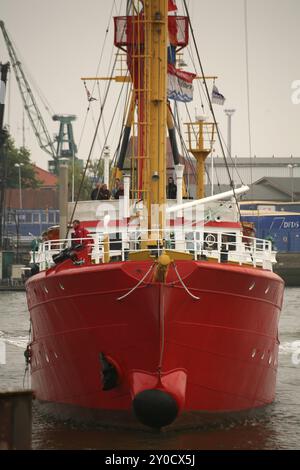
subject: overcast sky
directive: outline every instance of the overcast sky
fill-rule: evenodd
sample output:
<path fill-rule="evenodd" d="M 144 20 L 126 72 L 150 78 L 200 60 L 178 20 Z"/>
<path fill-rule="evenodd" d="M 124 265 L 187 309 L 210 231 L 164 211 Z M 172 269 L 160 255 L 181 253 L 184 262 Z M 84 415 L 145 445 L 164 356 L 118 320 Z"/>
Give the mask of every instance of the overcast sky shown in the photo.
<path fill-rule="evenodd" d="M 80 142 L 79 157 L 86 158 L 99 112 L 99 102 L 93 102 L 93 111 L 89 112 L 85 129 L 83 130 L 87 107 L 86 95 L 80 77 L 85 76 L 95 76 L 105 38 L 106 46 L 100 69 L 100 75 L 107 75 L 113 40 L 113 26 L 111 22 L 108 35 L 106 31 L 112 10 L 114 15 L 124 12 L 125 0 L 34 0 L 0 0 L 0 19 L 4 21 L 9 34 L 17 48 L 30 80 L 34 79 L 56 113 L 76 114 L 78 118 L 74 128 L 76 143 Z M 248 0 L 249 66 L 252 153 L 258 156 L 265 157 L 274 155 L 282 157 L 300 156 L 300 104 L 292 104 L 292 83 L 300 78 L 300 0 Z M 227 100 L 224 108 L 216 105 L 216 113 L 225 139 L 227 130 L 224 112 L 226 106 L 236 108 L 232 123 L 232 153 L 241 156 L 249 156 L 245 47 L 244 0 L 189 0 L 190 10 L 200 53 L 206 74 L 218 75 L 217 87 Z M 10 125 L 11 132 L 18 145 L 22 145 L 22 107 L 19 93 L 13 73 L 10 80 L 10 92 L 7 96 L 6 120 Z M 32 153 L 32 160 L 46 169 L 48 156 L 39 149 L 27 118 L 25 124 L 25 141 Z M 40 106 L 51 135 L 57 132 L 57 123 L 52 122 L 46 110 Z M 8 55 L 2 35 L 0 41 L 0 61 L 7 62 Z M 98 156 L 103 140 L 103 132 L 100 132 L 95 149 L 94 158 Z M 116 127 L 108 141 L 113 149 L 118 138 Z M 193 102 L 192 110 L 201 108 L 199 102 Z M 114 96 L 118 93 L 119 85 L 113 87 Z M 110 98 L 110 109 L 114 106 L 114 100 Z M 109 125 L 108 118 L 105 122 L 106 129 Z M 118 123 L 122 117 L 118 114 Z"/>

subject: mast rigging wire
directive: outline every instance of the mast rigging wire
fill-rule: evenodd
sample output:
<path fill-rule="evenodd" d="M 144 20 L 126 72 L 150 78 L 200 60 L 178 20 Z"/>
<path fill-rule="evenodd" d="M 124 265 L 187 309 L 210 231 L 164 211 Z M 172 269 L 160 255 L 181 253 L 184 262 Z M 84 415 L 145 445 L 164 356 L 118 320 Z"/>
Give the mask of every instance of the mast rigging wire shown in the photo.
<path fill-rule="evenodd" d="M 192 174 L 196 182 L 196 174 L 195 165 L 191 158 L 185 142 L 181 132 L 180 126 L 178 120 L 176 120 L 175 116 L 171 108 L 170 107 L 171 115 L 172 115 L 175 128 L 179 136 L 181 144 L 182 149 L 185 157 L 187 158 L 188 164 L 192 171 Z M 177 104 L 175 104 L 175 110 L 177 110 Z M 189 114 L 188 108 L 187 110 L 188 114 Z M 207 175 L 208 177 L 209 179 L 209 175 Z M 178 112 L 177 115 L 178 117 Z"/>
<path fill-rule="evenodd" d="M 196 81 L 200 98 L 201 106 L 203 113 L 205 113 L 204 105 L 203 103 L 201 89 L 203 89 L 204 81 L 199 83 L 199 80 Z M 197 75 L 197 69 L 195 63 L 194 56 L 192 48 L 188 44 L 187 50 L 194 69 L 194 71 Z M 243 180 L 238 170 L 234 164 L 234 162 L 231 154 L 230 153 L 229 158 L 233 165 L 236 173 L 242 185 L 243 184 L 244 184 Z M 228 148 L 223 135 L 221 129 L 219 129 L 220 134 L 222 138 L 223 144 L 226 150 L 228 156 Z M 205 92 L 204 91 L 204 95 L 206 99 L 208 105 L 210 106 L 210 104 Z M 220 184 L 217 176 L 218 185 L 220 188 Z M 206 173 L 209 178 L 209 175 L 206 168 Z M 180 26 L 182 34 L 182 27 L 181 28 Z"/>
<path fill-rule="evenodd" d="M 90 161 L 96 140 L 98 131 L 100 125 L 108 95 L 111 86 L 112 80 L 109 80 L 108 84 L 104 98 L 103 103 L 101 106 L 100 112 L 96 127 L 92 141 L 87 160 L 81 180 L 73 209 L 70 220 L 72 221 L 76 210 L 80 195 L 85 178 Z M 112 79 L 115 68 L 118 55 L 117 53 L 113 66 L 110 76 Z M 68 227 L 65 239 L 67 239 L 69 231 Z"/>
<path fill-rule="evenodd" d="M 193 51 L 190 45 L 188 45 L 187 50 L 194 69 L 194 71 L 197 75 L 197 70 L 195 62 L 194 57 Z M 199 83 L 199 80 L 196 81 L 197 85 L 198 91 L 200 98 L 201 106 L 203 114 L 205 113 L 204 104 L 202 99 L 202 95 L 201 90 L 203 87 L 202 82 Z M 230 160 L 241 183 L 242 184 L 244 184 L 242 179 L 237 169 L 234 164 L 231 154 L 229 156 Z M 219 130 L 220 134 L 222 138 L 224 146 L 226 149 L 228 155 L 228 149 L 223 135 L 220 129 Z M 205 165 L 205 170 L 209 184 L 211 185 L 211 179 L 208 171 Z M 188 115 L 190 122 L 192 122 L 192 121 L 187 105 L 187 103 L 185 103 L 186 111 Z M 221 192 L 219 179 L 216 170 L 217 183 L 220 191 Z M 208 98 L 205 92 L 204 91 L 204 95 L 206 99 L 208 105 L 210 105 Z M 184 33 L 181 25 L 179 25 L 182 35 Z M 190 163 L 193 167 L 195 166 L 194 162 L 191 161 Z M 229 179 L 231 178 L 229 172 Z M 196 134 L 194 130 L 195 136 L 196 138 Z"/>
<path fill-rule="evenodd" d="M 241 218 L 240 210 L 237 199 L 237 197 L 232 179 L 230 173 L 224 149 L 223 143 L 222 141 L 218 124 L 216 120 L 215 113 L 212 104 L 211 98 L 208 90 L 207 81 L 206 81 L 203 67 L 198 48 L 196 42 L 194 31 L 189 13 L 187 6 L 186 0 L 183 0 L 186 15 L 188 19 L 196 53 L 201 71 L 203 77 L 203 81 L 207 97 L 209 102 L 209 106 L 216 128 L 220 146 L 221 150 L 225 163 L 226 168 L 233 193 L 238 211 Z"/>
<path fill-rule="evenodd" d="M 97 166 L 96 171 L 94 175 L 94 182 L 95 180 L 97 176 L 96 176 L 99 172 L 101 161 L 103 156 L 104 150 L 106 146 L 108 138 L 110 134 L 111 129 L 116 115 L 118 107 L 122 94 L 125 83 L 125 81 L 124 81 L 121 88 L 116 105 L 114 110 L 113 115 L 111 119 L 110 124 L 102 149 L 100 153 L 100 157 L 99 157 Z M 119 148 L 120 143 L 120 139 L 118 145 Z M 98 195 L 99 191 L 98 191 L 97 196 L 98 198 Z"/>
<path fill-rule="evenodd" d="M 190 173 L 190 169 L 193 176 L 195 181 L 196 181 L 196 172 L 195 165 L 192 159 L 186 146 L 186 144 L 182 135 L 177 102 L 175 100 L 174 105 L 174 115 L 170 106 L 171 113 L 173 117 L 174 125 L 178 135 L 179 135 L 181 147 L 181 151 L 184 158 L 188 165 L 188 171 L 187 175 L 184 175 L 184 179 L 186 187 L 188 191 L 188 194 L 190 194 L 189 187 L 190 189 Z"/>
<path fill-rule="evenodd" d="M 249 145 L 250 167 L 250 172 L 251 194 L 253 190 L 252 187 L 253 182 L 252 161 L 252 144 L 251 123 L 251 119 L 250 98 L 250 94 L 249 71 L 249 60 L 248 27 L 248 4 L 247 0 L 244 0 L 244 14 L 245 36 L 245 49 L 246 67 L 246 71 L 247 93 L 247 99 L 248 121 L 248 135 Z"/>
<path fill-rule="evenodd" d="M 122 86 L 116 104 L 110 124 L 102 149 L 98 163 L 97 169 L 99 169 L 100 164 L 103 153 L 103 151 L 107 143 L 108 137 L 110 133 L 112 126 L 114 120 L 117 112 L 118 106 L 120 102 L 124 87 L 125 83 L 125 80 L 122 84 Z M 128 72 L 127 71 L 126 78 L 128 74 Z"/>
<path fill-rule="evenodd" d="M 124 103 L 124 108 L 121 126 L 121 131 L 119 131 L 118 142 L 118 144 L 113 157 L 112 161 L 112 165 L 116 167 L 117 158 L 119 151 L 121 143 L 121 141 L 123 137 L 125 129 L 125 124 L 128 110 L 131 102 L 130 99 L 130 95 L 131 97 L 130 91 L 131 83 L 127 81 L 127 88 Z M 117 133 L 116 129 L 113 137 L 112 140 L 114 141 Z M 119 121 L 120 119 L 120 115 L 118 119 Z"/>
<path fill-rule="evenodd" d="M 109 31 L 109 26 L 111 23 L 114 7 L 117 12 L 117 6 L 115 0 L 113 2 L 113 4 L 110 13 L 108 23 L 105 31 L 105 35 L 101 51 L 99 60 L 97 66 L 96 72 L 96 76 L 98 76 L 99 71 L 103 57 L 105 47 Z M 83 136 L 87 122 L 88 115 L 90 110 L 90 103 L 89 103 L 82 128 L 78 145 L 78 153 L 81 146 Z M 91 96 L 93 96 L 96 84 L 94 82 L 94 84 L 91 91 Z M 110 56 L 111 57 L 108 68 L 108 70 L 110 70 L 112 57 L 112 52 Z M 101 106 L 102 106 L 100 93 L 99 92 L 100 101 L 99 99 L 100 105 L 100 113 L 101 111 Z M 119 12 L 120 12 L 121 6 L 120 4 Z"/>

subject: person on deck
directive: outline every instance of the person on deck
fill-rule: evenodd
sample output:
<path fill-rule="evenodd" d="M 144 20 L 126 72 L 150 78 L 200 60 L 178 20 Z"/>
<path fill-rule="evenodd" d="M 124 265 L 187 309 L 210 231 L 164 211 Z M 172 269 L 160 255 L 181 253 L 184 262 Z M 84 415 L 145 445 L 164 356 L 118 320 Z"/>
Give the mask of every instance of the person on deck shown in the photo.
<path fill-rule="evenodd" d="M 87 246 L 90 242 L 88 238 L 89 234 L 89 231 L 82 226 L 81 225 L 80 221 L 76 219 L 76 220 L 73 221 L 73 229 L 74 231 L 71 236 L 72 236 L 72 248 L 74 248 L 79 245 L 83 247 Z"/>
<path fill-rule="evenodd" d="M 122 183 L 120 183 L 118 189 L 115 194 L 115 199 L 118 199 L 122 196 L 124 196 L 124 187 Z"/>
<path fill-rule="evenodd" d="M 103 184 L 100 189 L 99 194 L 99 195 L 98 199 L 103 200 L 109 200 L 110 198 L 110 191 L 108 189 L 106 184 Z"/>
<path fill-rule="evenodd" d="M 116 199 L 116 193 L 118 192 L 120 184 L 121 184 L 121 182 L 119 178 L 116 178 L 115 181 L 115 185 L 113 189 L 112 190 L 112 197 Z"/>
<path fill-rule="evenodd" d="M 99 197 L 101 187 L 100 183 L 97 183 L 96 186 L 91 193 L 91 200 L 96 200 L 100 199 L 100 195 Z"/>
<path fill-rule="evenodd" d="M 168 184 L 166 190 L 167 195 L 167 199 L 176 199 L 177 195 L 177 187 L 174 181 L 173 177 L 169 177 L 168 180 Z"/>

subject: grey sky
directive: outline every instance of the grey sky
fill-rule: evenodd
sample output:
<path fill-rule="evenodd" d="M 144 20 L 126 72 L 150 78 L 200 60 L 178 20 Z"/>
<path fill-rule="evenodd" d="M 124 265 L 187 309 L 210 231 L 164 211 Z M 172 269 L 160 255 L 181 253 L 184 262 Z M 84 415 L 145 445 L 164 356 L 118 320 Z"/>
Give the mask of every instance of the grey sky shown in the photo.
<path fill-rule="evenodd" d="M 78 118 L 74 129 L 77 143 L 79 142 L 87 107 L 86 97 L 80 76 L 95 75 L 113 2 L 108 0 L 17 0 L 0 0 L 1 11 L 0 15 L 25 64 L 56 113 L 76 114 Z M 300 0 L 248 0 L 249 8 L 248 20 L 252 145 L 253 153 L 259 156 L 300 156 L 300 105 L 291 103 L 292 82 L 300 79 L 300 34 L 299 30 L 300 12 Z M 226 106 L 237 108 L 233 121 L 233 133 L 232 152 L 241 156 L 249 156 L 246 90 L 245 39 L 244 28 L 244 0 L 189 0 L 190 12 L 206 74 L 216 74 L 219 78 L 217 84 L 220 92 L 226 96 Z M 13 76 L 11 82 L 9 113 L 11 132 L 20 146 L 22 142 L 22 112 L 21 99 Z M 48 158 L 38 147 L 32 131 L 26 129 L 26 145 L 32 150 L 32 159 L 45 169 Z M 90 113 L 80 147 L 79 156 L 86 157 L 94 128 L 93 117 Z M 113 27 L 110 23 L 110 31 L 107 39 L 105 56 L 101 68 L 100 75 L 107 75 L 108 62 L 111 55 Z M 216 112 L 224 137 L 226 137 L 226 121 L 224 117 L 224 107 L 216 106 Z M 4 62 L 9 59 L 2 35 L 0 41 L 0 60 Z M 56 132 L 57 128 L 45 111 L 41 108 L 51 134 Z M 116 128 L 109 142 L 113 149 L 118 137 Z M 100 132 L 94 156 L 98 154 L 103 138 Z M 99 102 L 94 102 L 94 120 L 98 115 Z M 123 3 L 123 15 L 125 1 L 115 0 L 116 9 Z M 200 110 L 199 101 L 192 104 L 192 115 L 195 107 Z"/>

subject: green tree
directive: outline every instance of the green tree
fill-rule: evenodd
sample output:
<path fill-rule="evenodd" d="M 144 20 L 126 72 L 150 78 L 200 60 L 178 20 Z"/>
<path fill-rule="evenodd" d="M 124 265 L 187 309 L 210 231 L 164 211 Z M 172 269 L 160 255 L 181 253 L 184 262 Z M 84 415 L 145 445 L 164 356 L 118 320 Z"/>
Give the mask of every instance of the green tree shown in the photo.
<path fill-rule="evenodd" d="M 21 164 L 21 183 L 23 188 L 37 188 L 41 184 L 36 175 L 34 167 L 30 160 L 30 154 L 29 150 L 23 147 L 17 148 L 13 139 L 6 130 L 2 135 L 2 144 L 0 150 L 0 173 L 5 180 L 6 188 L 15 188 L 19 187 L 19 169 L 15 164 Z"/>

